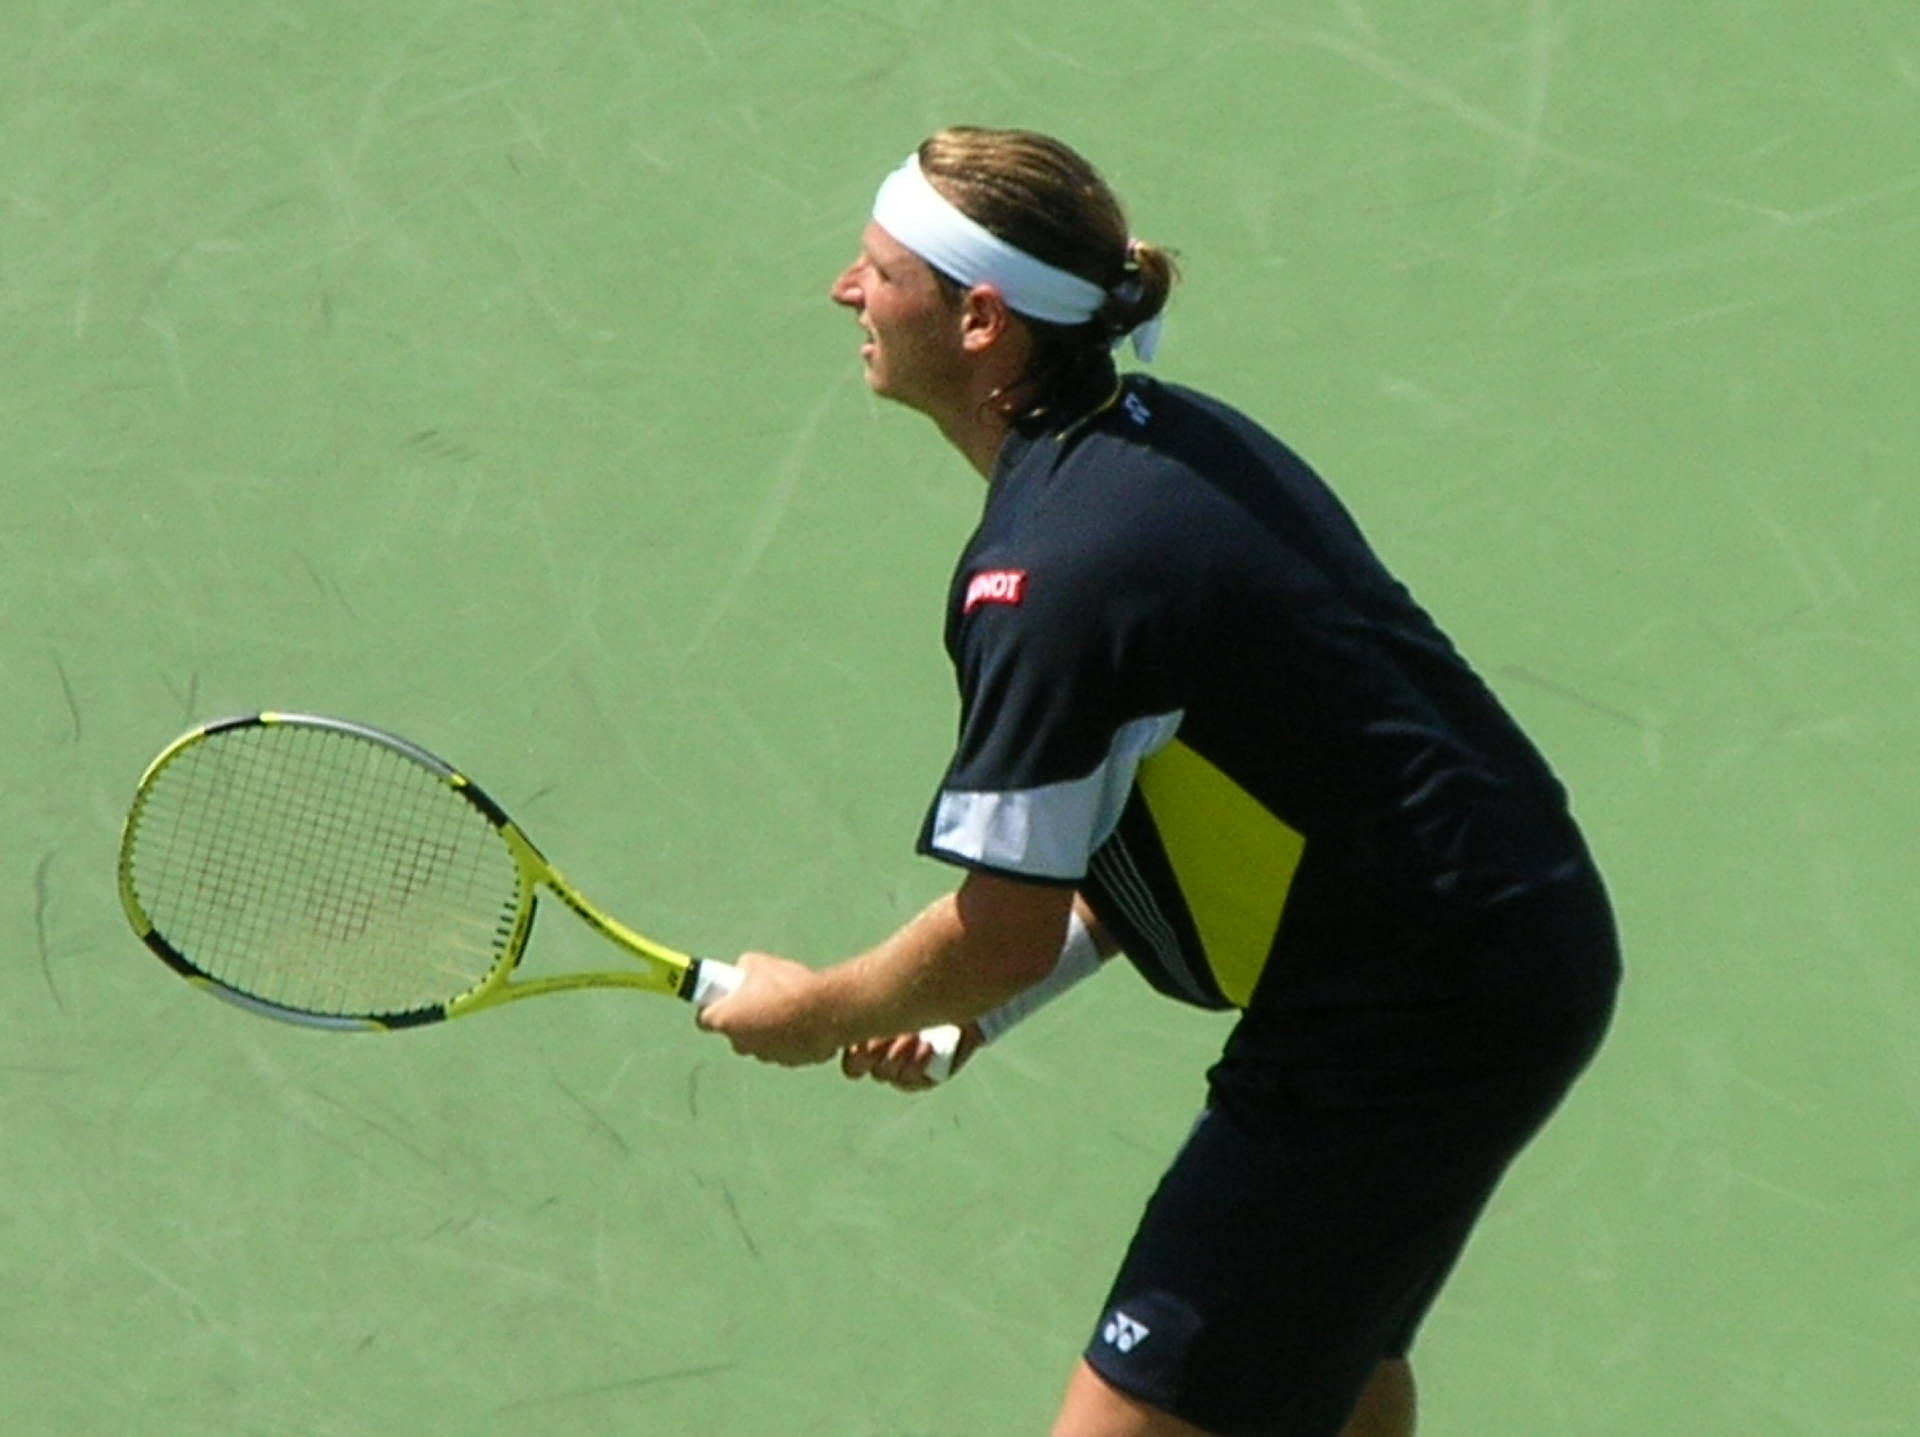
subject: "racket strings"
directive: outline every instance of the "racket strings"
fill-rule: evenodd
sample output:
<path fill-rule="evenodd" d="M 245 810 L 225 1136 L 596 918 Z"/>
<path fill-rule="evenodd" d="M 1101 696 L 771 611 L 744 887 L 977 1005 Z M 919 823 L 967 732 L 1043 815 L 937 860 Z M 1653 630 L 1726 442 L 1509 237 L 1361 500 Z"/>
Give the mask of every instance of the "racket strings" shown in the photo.
<path fill-rule="evenodd" d="M 479 985 L 503 958 L 515 932 L 523 895 L 517 865 L 489 821 L 439 775 L 402 753 L 347 732 L 286 724 L 224 730 L 182 751 L 155 779 L 142 810 L 133 846 L 133 884 L 156 930 L 197 968 L 229 987 L 280 1006 L 338 1015 L 392 1014 L 437 1006 Z"/>

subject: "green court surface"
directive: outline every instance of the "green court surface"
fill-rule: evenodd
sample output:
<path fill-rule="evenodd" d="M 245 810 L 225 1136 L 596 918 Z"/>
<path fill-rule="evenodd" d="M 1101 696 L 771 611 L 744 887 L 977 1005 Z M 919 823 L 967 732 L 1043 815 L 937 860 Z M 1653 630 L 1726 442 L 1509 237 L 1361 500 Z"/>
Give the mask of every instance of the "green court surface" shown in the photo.
<path fill-rule="evenodd" d="M 1157 370 L 1243 405 L 1305 451 L 1540 741 L 1570 785 L 1618 897 L 1632 971 L 1618 1027 L 1598 1066 L 1504 1188 L 1418 1349 L 1428 1433 L 1891 1437 L 1920 1429 L 1920 972 L 1913 933 L 1920 692 L 1920 12 L 1908 5 L 1467 3 L 1168 4 L 585 0 L 14 2 L 0 27 L 0 733 L 7 880 L 0 891 L 0 1431 L 24 1434 L 650 1434 L 953 1437 L 1042 1432 L 1145 1193 L 1189 1121 L 1223 1027 L 1110 974 L 923 1100 L 737 1061 L 672 1006 L 616 993 L 562 997 L 408 1036 L 338 1038 L 263 1023 L 188 991 L 126 932 L 112 885 L 119 817 L 145 760 L 190 720 L 265 706 L 333 712 L 402 731 L 470 770 L 595 899 L 664 940 L 722 956 L 759 946 L 823 962 L 876 939 L 948 881 L 910 848 L 953 730 L 941 596 L 981 490 L 925 422 L 865 396 L 852 323 L 824 299 L 881 175 L 932 127 L 962 120 L 1052 129 L 1087 150 L 1186 269 Z M 534 943 L 541 963 L 599 960 L 598 942 L 556 910 Z"/>

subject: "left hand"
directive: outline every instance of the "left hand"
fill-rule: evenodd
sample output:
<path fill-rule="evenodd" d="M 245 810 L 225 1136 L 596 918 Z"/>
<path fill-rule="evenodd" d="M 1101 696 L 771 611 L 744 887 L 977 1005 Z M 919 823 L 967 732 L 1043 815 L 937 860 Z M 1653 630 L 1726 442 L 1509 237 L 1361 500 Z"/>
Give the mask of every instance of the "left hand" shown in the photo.
<path fill-rule="evenodd" d="M 824 1062 L 837 1054 L 841 1045 L 818 1009 L 819 974 L 804 965 L 771 955 L 748 952 L 737 961 L 746 979 L 738 991 L 696 1012 L 698 1027 L 726 1037 L 736 1053 L 783 1066 L 804 1066 Z"/>
<path fill-rule="evenodd" d="M 933 1056 L 933 1048 L 921 1034 L 906 1034 L 872 1039 L 850 1045 L 841 1052 L 841 1071 L 850 1079 L 868 1078 L 908 1093 L 925 1091 L 937 1086 L 927 1072 Z M 963 1025 L 948 1076 L 955 1075 L 984 1041 L 977 1023 Z"/>

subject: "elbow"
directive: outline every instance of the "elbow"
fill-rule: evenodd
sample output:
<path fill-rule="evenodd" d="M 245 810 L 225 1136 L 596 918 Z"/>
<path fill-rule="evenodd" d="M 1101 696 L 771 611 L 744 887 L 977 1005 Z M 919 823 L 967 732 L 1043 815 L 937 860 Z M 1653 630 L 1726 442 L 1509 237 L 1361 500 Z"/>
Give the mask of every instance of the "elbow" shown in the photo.
<path fill-rule="evenodd" d="M 956 895 L 958 917 L 974 960 L 1010 995 L 1046 978 L 1056 965 L 1064 938 L 1073 895 L 1069 889 L 1029 883 L 986 874 L 973 874 Z"/>
<path fill-rule="evenodd" d="M 1058 962 L 1065 931 L 1064 921 L 1060 932 L 1049 937 L 1043 935 L 1028 942 L 1012 945 L 1003 953 L 1000 968 L 1011 994 L 1021 992 L 1050 976 Z"/>

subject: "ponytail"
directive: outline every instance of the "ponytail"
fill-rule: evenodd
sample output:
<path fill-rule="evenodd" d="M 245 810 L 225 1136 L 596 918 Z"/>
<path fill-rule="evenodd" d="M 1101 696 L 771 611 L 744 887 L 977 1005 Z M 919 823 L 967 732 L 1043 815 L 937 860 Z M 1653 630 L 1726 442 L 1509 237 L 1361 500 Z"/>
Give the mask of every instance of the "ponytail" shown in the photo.
<path fill-rule="evenodd" d="M 1095 318 L 1108 343 L 1115 344 L 1160 317 L 1178 277 L 1177 265 L 1171 252 L 1144 240 L 1132 237 L 1127 243 L 1125 266 L 1121 280 L 1109 289 L 1107 303 Z"/>

